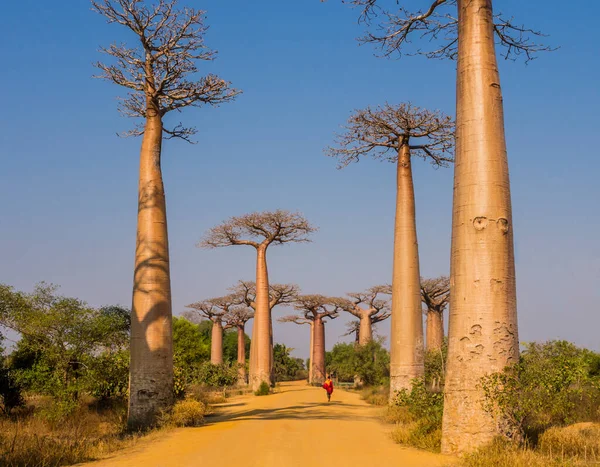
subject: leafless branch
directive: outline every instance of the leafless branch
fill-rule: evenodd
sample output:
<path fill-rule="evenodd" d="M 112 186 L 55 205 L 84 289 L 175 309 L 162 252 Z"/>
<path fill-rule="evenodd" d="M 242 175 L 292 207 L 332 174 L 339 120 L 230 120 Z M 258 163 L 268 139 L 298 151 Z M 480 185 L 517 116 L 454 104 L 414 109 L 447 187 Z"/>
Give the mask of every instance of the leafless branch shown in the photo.
<path fill-rule="evenodd" d="M 345 132 L 336 136 L 337 146 L 326 149 L 326 155 L 338 158 L 340 169 L 366 155 L 396 163 L 398 156 L 398 152 L 403 145 L 407 144 L 415 155 L 428 159 L 436 166 L 445 166 L 454 161 L 453 157 L 454 145 L 454 121 L 440 111 L 431 111 L 414 106 L 410 103 L 391 105 L 387 103 L 383 106 L 356 110 L 350 117 L 345 128 Z"/>
<path fill-rule="evenodd" d="M 110 63 L 96 62 L 96 67 L 102 72 L 95 77 L 107 80 L 132 91 L 121 103 L 120 108 L 124 116 L 145 118 L 151 114 L 161 118 L 168 112 L 191 106 L 217 105 L 233 100 L 241 91 L 232 88 L 230 83 L 212 74 L 199 78 L 195 76 L 199 71 L 197 62 L 213 60 L 217 54 L 205 45 L 204 38 L 207 28 L 204 24 L 205 11 L 186 8 L 177 8 L 178 0 L 160 0 L 149 6 L 142 0 L 92 0 L 92 9 L 106 18 L 108 23 L 114 23 L 124 26 L 134 33 L 137 39 L 137 46 L 133 47 L 122 44 L 112 44 L 99 50 L 110 58 Z M 180 124 L 171 130 L 164 130 L 168 138 L 179 138 L 189 142 L 196 129 L 184 127 Z M 144 132 L 138 128 L 123 135 L 138 135 Z"/>
<path fill-rule="evenodd" d="M 224 247 L 234 245 L 251 245 L 258 249 L 260 245 L 267 246 L 271 244 L 281 244 L 293 242 L 309 242 L 308 236 L 317 230 L 301 214 L 283 210 L 258 212 L 236 217 L 233 217 L 210 229 L 197 246 L 207 248 Z"/>
<path fill-rule="evenodd" d="M 448 276 L 441 276 L 440 277 L 429 279 L 425 279 L 421 278 L 421 292 L 422 302 L 426 305 L 427 310 L 442 313 L 449 302 L 450 294 L 450 281 Z"/>
<path fill-rule="evenodd" d="M 322 320 L 326 318 L 333 319 L 337 318 L 341 309 L 339 305 L 341 299 L 334 297 L 328 297 L 316 294 L 314 295 L 302 295 L 297 297 L 294 308 L 302 313 L 300 314 L 304 319 L 312 321 L 318 319 Z"/>
<path fill-rule="evenodd" d="M 384 56 L 389 57 L 395 54 L 422 55 L 431 58 L 457 58 L 458 33 L 457 0 L 427 0 L 424 8 L 412 11 L 399 5 L 399 0 L 347 0 L 343 2 L 362 9 L 358 20 L 370 27 L 376 19 L 381 19 L 375 26 L 375 32 L 369 32 L 358 40 L 362 43 L 372 43 L 379 47 Z M 520 56 L 524 56 L 526 61 L 533 60 L 538 52 L 557 50 L 554 48 L 537 42 L 537 38 L 546 37 L 541 32 L 518 24 L 512 17 L 508 18 L 497 12 L 494 16 L 494 27 L 498 44 L 503 48 L 502 56 L 507 59 L 515 59 Z M 432 46 L 428 48 L 413 47 L 410 39 L 414 36 Z"/>

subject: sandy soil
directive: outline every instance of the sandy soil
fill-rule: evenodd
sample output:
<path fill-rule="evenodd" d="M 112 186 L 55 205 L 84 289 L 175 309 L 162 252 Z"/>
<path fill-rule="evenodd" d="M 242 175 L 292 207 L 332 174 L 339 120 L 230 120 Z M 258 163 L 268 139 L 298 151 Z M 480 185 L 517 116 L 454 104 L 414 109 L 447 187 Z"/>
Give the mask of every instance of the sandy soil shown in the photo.
<path fill-rule="evenodd" d="M 233 398 L 217 410 L 217 415 L 208 418 L 204 427 L 179 429 L 166 433 L 164 437 L 140 442 L 134 449 L 117 453 L 114 457 L 86 465 L 93 467 L 124 466 L 131 467 L 195 466 L 278 467 L 344 466 L 385 467 L 441 466 L 453 463 L 451 458 L 398 446 L 389 437 L 390 428 L 379 421 L 380 409 L 372 407 L 360 400 L 357 394 L 338 390 L 334 391 L 331 402 L 327 403 L 325 390 L 307 386 L 304 382 L 282 383 L 279 393 L 264 397 L 247 396 Z"/>

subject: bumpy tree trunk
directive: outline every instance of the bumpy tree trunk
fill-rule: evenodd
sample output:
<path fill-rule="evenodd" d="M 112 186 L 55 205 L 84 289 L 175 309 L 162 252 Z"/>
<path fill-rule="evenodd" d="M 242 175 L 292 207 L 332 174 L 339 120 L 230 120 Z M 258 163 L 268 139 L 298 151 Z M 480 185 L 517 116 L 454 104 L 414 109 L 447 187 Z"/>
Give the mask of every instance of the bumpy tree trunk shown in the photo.
<path fill-rule="evenodd" d="M 211 363 L 217 365 L 223 364 L 223 327 L 221 321 L 217 319 L 213 321 L 212 331 L 211 336 Z"/>
<path fill-rule="evenodd" d="M 266 257 L 266 246 L 261 245 L 257 250 L 256 291 L 256 308 L 254 318 L 254 322 L 251 349 L 251 355 L 250 380 L 253 390 L 257 390 L 262 382 L 270 383 L 271 348 L 270 327 L 269 287 Z"/>
<path fill-rule="evenodd" d="M 483 375 L 500 370 L 518 359 L 518 342 L 511 202 L 504 130 L 503 105 L 494 45 L 493 17 L 491 0 L 458 0 L 459 44 L 457 71 L 457 137 L 454 190 L 451 260 L 451 281 L 448 360 L 445 387 L 442 451 L 446 453 L 459 453 L 472 450 L 491 440 L 498 432 L 498 423 L 482 410 L 481 402 L 483 395 L 478 383 Z"/>
<path fill-rule="evenodd" d="M 397 167 L 397 200 L 394 239 L 394 254 L 392 288 L 392 306 L 390 348 L 391 352 L 390 375 L 390 397 L 394 397 L 394 392 L 401 389 L 410 389 L 412 379 L 422 376 L 424 372 L 424 357 L 418 250 L 416 227 L 414 191 L 409 144 L 403 144 L 399 151 Z"/>
<path fill-rule="evenodd" d="M 428 310 L 426 321 L 426 351 L 437 351 L 441 349 L 443 345 L 444 332 L 443 325 L 443 314 L 434 310 Z"/>
<path fill-rule="evenodd" d="M 325 329 L 324 324 L 321 318 L 314 319 L 313 357 L 314 363 L 312 364 L 313 368 L 313 382 L 315 383 L 322 384 L 325 380 L 326 375 L 325 360 Z"/>
<path fill-rule="evenodd" d="M 310 322 L 310 334 L 309 363 L 309 383 L 312 384 L 313 382 L 313 373 L 314 351 L 314 322 Z"/>
<path fill-rule="evenodd" d="M 246 364 L 245 339 L 245 327 L 243 324 L 237 326 L 237 353 L 238 375 L 238 385 L 244 385 L 247 383 L 246 370 L 245 366 Z"/>
<path fill-rule="evenodd" d="M 149 112 L 144 133 L 140 157 L 138 216 L 132 308 L 130 348 L 131 353 L 130 374 L 130 391 L 128 423 L 131 428 L 140 428 L 149 426 L 155 423 L 158 413 L 172 405 L 173 399 L 172 316 L 166 206 L 161 167 L 162 122 L 156 112 Z"/>
<path fill-rule="evenodd" d="M 367 313 L 363 313 L 360 317 L 360 322 L 358 334 L 359 341 L 359 345 L 364 346 L 372 340 L 372 329 L 371 318 Z"/>

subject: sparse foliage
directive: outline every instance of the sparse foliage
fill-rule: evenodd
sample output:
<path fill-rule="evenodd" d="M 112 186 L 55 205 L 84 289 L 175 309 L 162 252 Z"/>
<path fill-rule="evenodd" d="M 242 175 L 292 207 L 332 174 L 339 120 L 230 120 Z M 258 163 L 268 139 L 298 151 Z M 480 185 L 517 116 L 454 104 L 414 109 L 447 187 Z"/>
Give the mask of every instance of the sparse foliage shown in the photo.
<path fill-rule="evenodd" d="M 386 104 L 382 106 L 357 110 L 351 115 L 345 127 L 345 132 L 336 136 L 337 147 L 331 147 L 326 150 L 327 155 L 338 159 L 340 169 L 353 162 L 358 162 L 360 158 L 368 155 L 375 158 L 397 163 L 399 149 L 404 145 L 408 145 L 413 154 L 429 160 L 436 166 L 446 166 L 453 161 L 454 137 L 454 123 L 451 118 L 438 111 L 431 111 L 414 106 L 410 102 L 396 105 Z"/>
<path fill-rule="evenodd" d="M 205 248 L 213 248 L 237 245 L 250 245 L 257 248 L 261 245 L 266 246 L 273 244 L 281 244 L 293 242 L 310 242 L 308 236 L 317 230 L 300 214 L 282 210 L 258 212 L 230 218 L 219 225 L 210 229 L 201 241 L 198 246 Z"/>
<path fill-rule="evenodd" d="M 200 107 L 206 105 L 216 105 L 233 100 L 241 91 L 231 88 L 230 83 L 213 74 L 198 78 L 198 62 L 214 60 L 216 53 L 205 45 L 204 38 L 207 28 L 204 23 L 205 11 L 178 7 L 178 0 L 159 0 L 149 7 L 144 0 L 92 0 L 93 10 L 105 17 L 109 23 L 121 24 L 136 35 L 137 45 L 115 44 L 99 49 L 113 60 L 109 63 L 95 63 L 102 73 L 96 77 L 110 81 L 129 90 L 128 97 L 121 99 L 120 110 L 125 116 L 138 118 L 161 117 L 172 111 L 180 111 L 187 107 Z M 191 142 L 191 138 L 196 132 L 195 128 L 179 123 L 170 128 L 162 128 L 166 138 L 178 138 Z M 125 134 L 137 136 L 145 132 L 142 124 Z"/>
<path fill-rule="evenodd" d="M 457 60 L 458 51 L 458 19 L 456 11 L 457 5 L 456 0 L 423 0 L 424 7 L 413 10 L 399 5 L 400 1 L 370 0 L 344 0 L 344 2 L 361 9 L 359 20 L 369 26 L 376 22 L 375 32 L 369 32 L 358 39 L 362 43 L 372 43 L 380 48 L 384 56 L 389 57 L 395 54 L 422 55 L 428 58 Z M 522 55 L 528 61 L 534 58 L 538 52 L 556 50 L 537 41 L 544 36 L 541 32 L 521 25 L 512 17 L 497 12 L 494 16 L 494 29 L 497 44 L 501 46 L 502 56 L 507 59 L 515 59 Z M 414 36 L 428 44 L 430 48 L 413 47 L 411 40 Z"/>

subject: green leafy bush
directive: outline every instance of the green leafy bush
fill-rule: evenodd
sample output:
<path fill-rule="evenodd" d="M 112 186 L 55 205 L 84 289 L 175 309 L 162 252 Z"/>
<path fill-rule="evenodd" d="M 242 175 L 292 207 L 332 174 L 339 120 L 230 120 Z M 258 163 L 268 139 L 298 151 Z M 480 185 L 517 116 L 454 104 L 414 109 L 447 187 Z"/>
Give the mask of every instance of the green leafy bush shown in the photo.
<path fill-rule="evenodd" d="M 264 381 L 260 384 L 259 388 L 253 393 L 257 396 L 265 396 L 270 394 L 270 388 L 269 384 Z"/>
<path fill-rule="evenodd" d="M 335 345 L 331 351 L 326 353 L 326 364 L 329 371 L 334 372 L 337 376 L 338 380 L 343 382 L 354 381 L 355 376 L 359 378 L 363 385 L 370 386 L 386 384 L 389 374 L 389 353 L 380 342 L 374 340 L 365 345 L 361 346 L 355 344 L 339 343 Z"/>
<path fill-rule="evenodd" d="M 503 434 L 510 439 L 518 439 L 524 436 L 535 445 L 539 435 L 548 428 L 554 426 L 562 426 L 573 423 L 598 420 L 600 413 L 600 377 L 595 374 L 598 355 L 586 349 L 581 349 L 566 341 L 551 341 L 544 343 L 533 343 L 527 344 L 518 363 L 501 372 L 492 374 L 482 379 L 481 385 L 485 395 L 485 409 L 500 420 L 507 420 Z"/>

